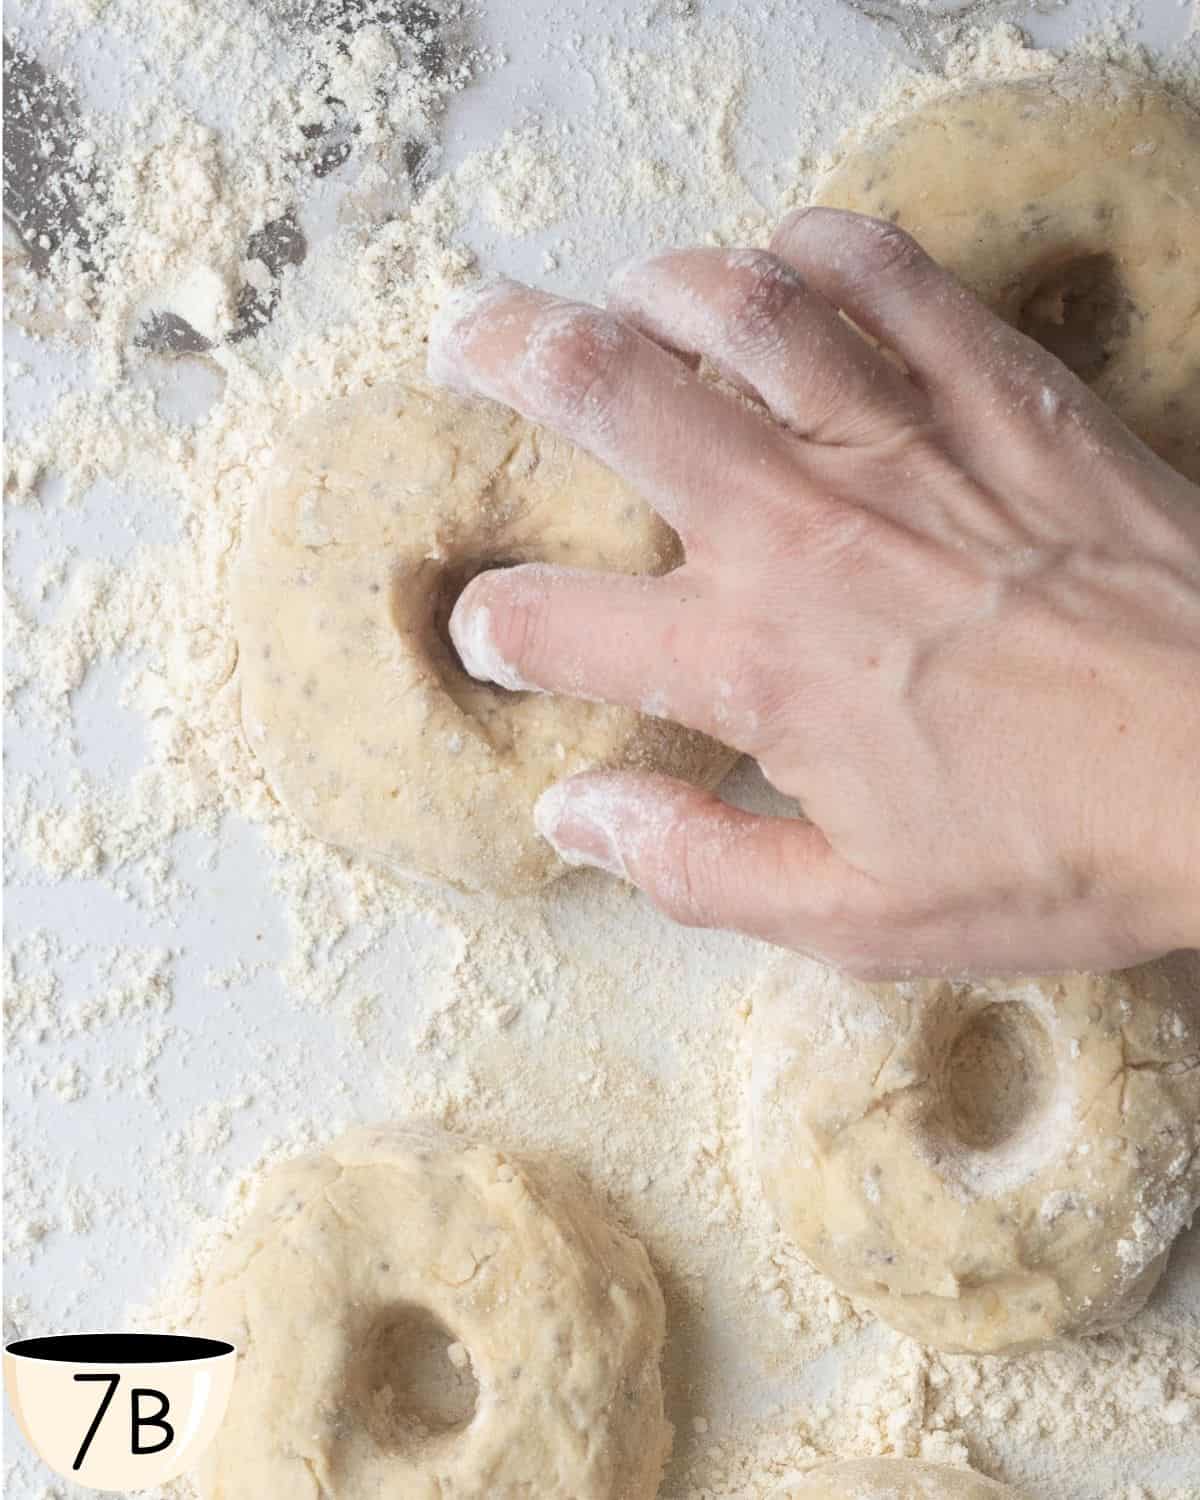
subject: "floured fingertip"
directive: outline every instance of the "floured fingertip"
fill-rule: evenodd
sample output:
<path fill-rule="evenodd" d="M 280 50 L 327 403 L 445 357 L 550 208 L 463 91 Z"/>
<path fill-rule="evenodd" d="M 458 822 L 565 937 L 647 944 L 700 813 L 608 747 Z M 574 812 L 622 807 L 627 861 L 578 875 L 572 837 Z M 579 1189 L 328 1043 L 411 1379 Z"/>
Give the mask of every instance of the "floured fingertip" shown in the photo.
<path fill-rule="evenodd" d="M 515 666 L 502 655 L 495 638 L 493 613 L 486 604 L 474 602 L 463 596 L 454 608 L 449 621 L 449 635 L 463 667 L 472 678 L 512 691 L 542 691 L 537 686 L 525 680 Z"/>
<path fill-rule="evenodd" d="M 534 806 L 534 821 L 536 829 L 566 864 L 599 869 L 618 878 L 629 879 L 628 872 L 618 841 L 623 809 L 622 798 L 603 783 L 580 779 L 556 783 L 546 790 Z"/>
<path fill-rule="evenodd" d="M 494 278 L 453 294 L 433 315 L 429 328 L 426 364 L 427 377 L 434 383 L 462 393 L 470 393 L 479 389 L 478 375 L 471 358 L 471 347 L 480 324 L 494 308 L 520 290 L 519 284 L 506 278 Z"/>

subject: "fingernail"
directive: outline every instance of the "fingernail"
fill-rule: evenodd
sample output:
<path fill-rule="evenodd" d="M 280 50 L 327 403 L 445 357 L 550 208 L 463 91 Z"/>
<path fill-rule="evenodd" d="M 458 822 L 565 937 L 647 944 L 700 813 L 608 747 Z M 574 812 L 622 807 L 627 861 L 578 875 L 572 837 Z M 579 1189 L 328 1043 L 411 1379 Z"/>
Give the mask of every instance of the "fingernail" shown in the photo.
<path fill-rule="evenodd" d="M 475 389 L 469 365 L 470 336 L 476 321 L 492 304 L 511 294 L 518 284 L 506 278 L 495 278 L 454 294 L 434 313 L 429 329 L 426 363 L 426 372 L 432 382 L 463 392 Z"/>
<path fill-rule="evenodd" d="M 616 824 L 619 813 L 619 800 L 601 785 L 568 780 L 554 784 L 541 795 L 534 807 L 534 825 L 563 861 L 569 865 L 596 868 L 619 878 L 628 879 L 628 872 L 617 842 Z"/>
<path fill-rule="evenodd" d="M 449 621 L 450 638 L 464 668 L 473 679 L 492 683 L 511 691 L 536 691 L 502 655 L 494 637 L 492 612 L 485 604 L 472 602 L 464 593 L 455 605 Z"/>

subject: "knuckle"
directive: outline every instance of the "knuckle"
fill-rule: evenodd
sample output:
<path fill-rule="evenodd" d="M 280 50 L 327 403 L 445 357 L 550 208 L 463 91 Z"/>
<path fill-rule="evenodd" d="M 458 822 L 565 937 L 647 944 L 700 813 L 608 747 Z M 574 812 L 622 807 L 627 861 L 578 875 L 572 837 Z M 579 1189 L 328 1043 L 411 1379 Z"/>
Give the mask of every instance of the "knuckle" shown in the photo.
<path fill-rule="evenodd" d="M 878 558 L 881 540 L 879 526 L 872 514 L 863 507 L 852 505 L 832 505 L 813 515 L 806 530 L 806 549 L 813 564 L 818 565 L 825 574 L 848 580 L 859 577 Z"/>
<path fill-rule="evenodd" d="M 719 864 L 714 860 L 712 841 L 704 837 L 701 822 L 683 819 L 675 822 L 667 833 L 664 852 L 664 866 L 670 873 L 659 890 L 659 904 L 674 921 L 686 926 L 711 925 L 718 898 Z"/>
<path fill-rule="evenodd" d="M 803 254 L 805 247 L 826 257 L 831 254 L 850 262 L 859 274 L 891 276 L 911 274 L 929 261 L 927 255 L 914 238 L 892 221 L 833 208 L 816 206 L 796 212 L 782 223 L 772 241 L 772 248 L 785 255 L 790 252 Z"/>
<path fill-rule="evenodd" d="M 779 644 L 774 631 L 768 626 L 757 621 L 744 627 L 726 647 L 723 656 L 723 673 L 718 679 L 714 718 L 719 731 L 734 731 L 739 739 L 750 740 L 768 711 L 778 678 Z"/>
<path fill-rule="evenodd" d="M 860 216 L 856 221 L 855 247 L 857 258 L 863 270 L 874 276 L 885 276 L 895 278 L 909 278 L 927 264 L 928 257 L 916 240 L 896 224 L 886 220 Z"/>
<path fill-rule="evenodd" d="M 803 290 L 804 283 L 796 272 L 775 256 L 763 251 L 743 251 L 727 258 L 721 298 L 721 316 L 727 341 L 739 352 L 755 352 L 777 346 L 782 336 L 782 320 L 789 306 Z"/>
<path fill-rule="evenodd" d="M 570 303 L 541 313 L 531 332 L 521 367 L 521 381 L 530 402 L 544 420 L 605 423 L 619 395 L 624 374 L 637 336 L 626 325 L 594 308 Z"/>

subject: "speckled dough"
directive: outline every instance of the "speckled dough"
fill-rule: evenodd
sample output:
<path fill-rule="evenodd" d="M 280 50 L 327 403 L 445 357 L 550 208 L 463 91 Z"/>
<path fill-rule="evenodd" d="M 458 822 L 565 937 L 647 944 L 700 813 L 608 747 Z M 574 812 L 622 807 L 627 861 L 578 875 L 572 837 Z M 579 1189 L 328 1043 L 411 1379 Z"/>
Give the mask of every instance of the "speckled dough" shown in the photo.
<path fill-rule="evenodd" d="M 1059 354 L 1154 449 L 1188 477 L 1200 481 L 1200 116 L 1179 99 L 1117 70 L 1076 66 L 1047 77 L 969 89 L 916 111 L 891 131 L 851 152 L 820 187 L 815 201 L 896 221 L 998 312 Z"/>
<path fill-rule="evenodd" d="M 400 874 L 419 875 L 463 887 L 510 893 L 537 888 L 565 868 L 533 828 L 532 804 L 552 781 L 592 766 L 646 767 L 711 785 L 729 768 L 733 755 L 702 736 L 624 709 L 534 693 L 515 693 L 468 678 L 448 644 L 446 620 L 462 586 L 485 567 L 536 560 L 634 574 L 661 574 L 681 560 L 676 535 L 611 472 L 572 446 L 497 406 L 462 401 L 410 383 L 331 405 L 283 442 L 243 543 L 233 593 L 244 730 L 276 796 L 317 836 Z"/>
<path fill-rule="evenodd" d="M 898 1459 L 864 1459 L 824 1465 L 784 1487 L 773 1500 L 1023 1500 L 1017 1491 L 971 1472 L 923 1462 Z"/>
<path fill-rule="evenodd" d="M 822 1272 L 901 1331 L 945 1351 L 994 1352 L 1032 1348 L 1063 1335 L 1094 1334 L 1115 1326 L 1141 1308 L 1164 1268 L 1171 1244 L 1200 1203 L 1200 955 L 1191 952 L 1119 974 L 998 983 L 857 984 L 795 959 L 779 965 L 755 1003 L 753 1112 L 756 1156 L 769 1200 L 783 1228 Z"/>
<path fill-rule="evenodd" d="M 209 1272 L 199 1327 L 230 1337 L 241 1353 L 232 1407 L 198 1478 L 204 1500 L 585 1500 L 651 1500 L 671 1441 L 664 1415 L 658 1363 L 664 1336 L 664 1303 L 642 1245 L 609 1224 L 574 1176 L 552 1162 L 520 1160 L 432 1129 L 393 1127 L 352 1131 L 322 1155 L 297 1159 L 267 1176 L 251 1219 Z"/>

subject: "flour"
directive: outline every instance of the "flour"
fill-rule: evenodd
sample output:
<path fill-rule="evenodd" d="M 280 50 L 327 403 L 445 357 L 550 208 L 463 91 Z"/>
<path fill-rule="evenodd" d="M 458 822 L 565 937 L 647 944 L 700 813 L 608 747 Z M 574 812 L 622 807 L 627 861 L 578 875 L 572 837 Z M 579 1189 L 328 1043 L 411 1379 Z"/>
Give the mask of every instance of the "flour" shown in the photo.
<path fill-rule="evenodd" d="M 796 105 L 783 147 L 765 144 L 755 90 L 774 9 L 665 0 L 636 7 L 622 32 L 569 16 L 544 39 L 588 104 L 528 91 L 497 133 L 464 156 L 450 123 L 475 88 L 505 88 L 504 58 L 453 6 L 369 3 L 348 35 L 332 6 L 244 0 L 31 0 L 15 34 L 65 85 L 55 96 L 71 215 L 4 249 L 13 335 L 9 395 L 28 416 L 11 426 L 6 475 L 15 574 L 7 593 L 9 731 L 34 748 L 10 768 L 7 824 L 14 919 L 7 971 L 10 1305 L 12 1336 L 117 1319 L 127 1298 L 157 1327 L 186 1324 L 204 1263 L 251 1203 L 260 1171 L 362 1119 L 420 1115 L 512 1145 L 561 1151 L 648 1245 L 669 1297 L 668 1390 L 678 1437 L 664 1500 L 760 1500 L 786 1475 L 825 1455 L 899 1453 L 975 1465 L 1050 1497 L 1186 1500 L 1200 1404 L 1196 1305 L 1165 1295 L 1119 1336 L 1002 1364 L 933 1356 L 859 1315 L 777 1235 L 758 1194 L 745 1136 L 746 998 L 769 955 L 751 942 L 669 928 L 628 891 L 589 873 L 507 908 L 394 884 L 308 840 L 276 804 L 240 734 L 227 586 L 245 515 L 280 432 L 325 401 L 380 382 L 421 351 L 431 312 L 481 274 L 541 265 L 552 289 L 598 298 L 613 264 L 670 243 L 763 244 L 775 219 L 805 197 L 843 128 L 969 81 L 1050 67 L 1010 25 L 979 31 L 959 17 L 936 44 L 939 69 L 892 62 L 882 97 L 828 33 L 818 8 L 787 7 L 789 49 L 779 74 Z M 5 1478 L 19 1500 L 67 1496 L 18 1455 Z M 1178 86 L 1197 91 L 1194 41 L 1162 65 Z M 93 719 L 119 714 L 120 746 L 98 757 Z M 1085 43 L 1091 55 L 1137 56 L 1112 28 Z M 161 1295 L 125 1273 L 178 1263 Z M 80 915 L 86 897 L 113 933 L 102 945 Z"/>

